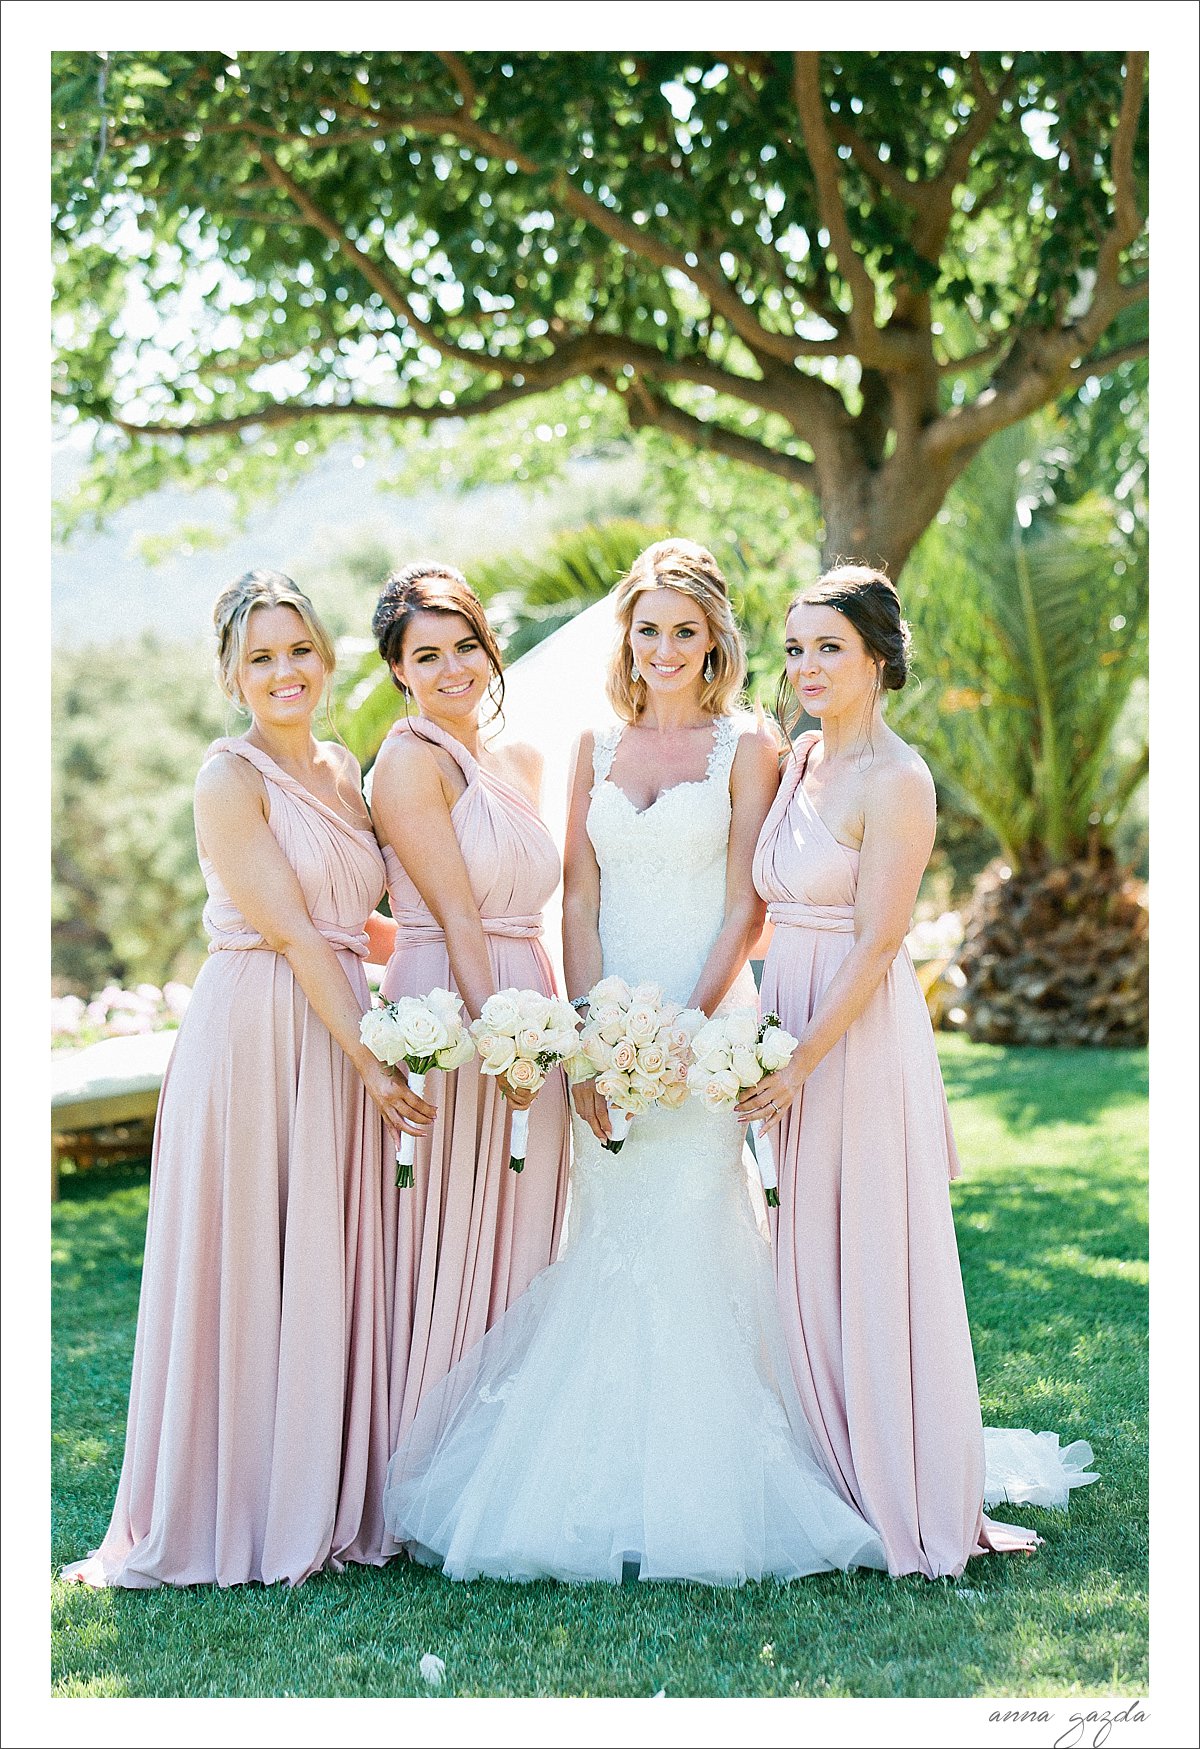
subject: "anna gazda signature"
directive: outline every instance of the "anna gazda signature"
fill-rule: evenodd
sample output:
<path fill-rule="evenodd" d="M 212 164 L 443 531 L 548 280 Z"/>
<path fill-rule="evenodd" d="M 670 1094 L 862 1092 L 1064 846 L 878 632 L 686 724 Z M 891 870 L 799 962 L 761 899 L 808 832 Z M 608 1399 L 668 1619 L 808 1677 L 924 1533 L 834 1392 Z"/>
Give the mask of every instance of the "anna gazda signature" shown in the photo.
<path fill-rule="evenodd" d="M 1148 1721 L 1149 1714 L 1140 1700 L 1135 1700 L 1120 1708 L 1080 1709 L 1069 1713 L 1065 1728 L 1052 1741 L 1052 1749 L 1101 1749 L 1109 1740 L 1116 1725 L 1139 1725 Z M 989 1724 L 1037 1724 L 1058 1726 L 1060 1716 L 1056 1709 L 1043 1707 L 992 1711 L 988 1718 Z"/>

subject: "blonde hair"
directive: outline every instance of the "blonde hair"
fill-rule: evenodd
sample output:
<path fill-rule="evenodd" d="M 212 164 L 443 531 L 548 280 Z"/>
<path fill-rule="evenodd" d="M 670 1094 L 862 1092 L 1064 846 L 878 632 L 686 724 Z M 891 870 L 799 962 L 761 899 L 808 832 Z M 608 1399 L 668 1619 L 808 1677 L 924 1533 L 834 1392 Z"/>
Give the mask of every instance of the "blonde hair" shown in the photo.
<path fill-rule="evenodd" d="M 235 705 L 245 708 L 236 676 L 245 652 L 248 621 L 253 609 L 260 607 L 290 607 L 298 614 L 328 676 L 332 676 L 336 660 L 333 644 L 309 599 L 290 578 L 280 572 L 267 569 L 256 569 L 246 573 L 222 591 L 214 605 L 213 621 L 217 639 L 217 672 L 222 691 Z"/>
<path fill-rule="evenodd" d="M 726 581 L 713 555 L 695 541 L 673 537 L 656 542 L 642 552 L 612 592 L 619 637 L 610 661 L 606 684 L 607 697 L 615 713 L 626 722 L 635 722 L 645 708 L 646 686 L 643 678 L 633 679 L 629 640 L 638 596 L 658 588 L 670 588 L 694 600 L 703 613 L 714 644 L 712 654 L 713 678 L 704 682 L 699 701 L 701 708 L 715 717 L 726 714 L 740 697 L 746 678 L 745 647 L 732 613 Z"/>

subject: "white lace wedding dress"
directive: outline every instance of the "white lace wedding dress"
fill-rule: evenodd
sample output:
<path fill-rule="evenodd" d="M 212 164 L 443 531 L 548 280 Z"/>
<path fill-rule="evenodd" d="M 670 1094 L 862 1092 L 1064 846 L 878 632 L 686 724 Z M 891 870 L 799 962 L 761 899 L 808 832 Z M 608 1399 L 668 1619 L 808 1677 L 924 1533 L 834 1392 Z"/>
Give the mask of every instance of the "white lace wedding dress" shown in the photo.
<path fill-rule="evenodd" d="M 388 1528 L 416 1559 L 440 1565 L 449 1577 L 620 1581 L 627 1570 L 647 1579 L 733 1584 L 770 1575 L 786 1578 L 855 1565 L 887 1566 L 878 1534 L 835 1491 L 815 1457 L 790 1376 L 776 1309 L 770 1254 L 747 1193 L 741 1125 L 690 1100 L 681 1109 L 637 1115 L 621 1153 L 607 1153 L 576 1119 L 570 1234 L 563 1254 L 424 1401 L 409 1434 L 391 1460 L 384 1501 Z M 721 718 L 704 780 L 669 788 L 641 812 L 607 779 L 621 728 L 598 734 L 588 828 L 602 874 L 600 929 L 605 974 L 656 982 L 675 1000 L 686 1002 L 723 920 L 735 723 Z M 748 968 L 727 999 L 727 1006 L 755 1001 Z"/>

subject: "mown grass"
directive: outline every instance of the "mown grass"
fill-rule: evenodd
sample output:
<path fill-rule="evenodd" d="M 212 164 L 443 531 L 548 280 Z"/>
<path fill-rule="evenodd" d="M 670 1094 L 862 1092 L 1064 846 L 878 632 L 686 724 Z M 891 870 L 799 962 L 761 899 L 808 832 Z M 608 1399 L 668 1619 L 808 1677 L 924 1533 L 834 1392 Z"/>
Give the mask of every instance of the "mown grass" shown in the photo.
<path fill-rule="evenodd" d="M 975 1560 L 958 1582 L 893 1581 L 871 1572 L 720 1591 L 681 1586 L 458 1585 L 408 1564 L 317 1578 L 298 1588 L 95 1593 L 53 1580 L 52 1692 L 65 1696 L 399 1696 L 427 1694 L 417 1666 L 424 1651 L 446 1660 L 445 1695 L 466 1696 L 960 1696 L 1136 1694 L 1147 1688 L 1146 1055 L 998 1049 L 942 1040 L 943 1067 L 967 1175 L 953 1195 L 986 1422 L 1053 1430 L 1094 1443 L 1101 1482 L 1076 1494 L 1068 1515 L 1011 1507 L 1006 1515 L 1035 1527 L 1047 1540 L 1035 1556 Z M 146 1201 L 146 1172 L 109 1170 L 67 1180 L 54 1219 L 53 1559 L 55 1568 L 95 1546 L 107 1523 L 121 1457 Z"/>

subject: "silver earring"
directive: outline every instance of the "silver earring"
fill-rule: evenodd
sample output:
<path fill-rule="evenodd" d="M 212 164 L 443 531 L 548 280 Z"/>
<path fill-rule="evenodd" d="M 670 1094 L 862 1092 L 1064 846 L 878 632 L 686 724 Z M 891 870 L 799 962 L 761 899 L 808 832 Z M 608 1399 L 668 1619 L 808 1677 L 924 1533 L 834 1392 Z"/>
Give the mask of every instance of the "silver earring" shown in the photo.
<path fill-rule="evenodd" d="M 637 664 L 636 659 L 634 659 L 631 666 L 631 682 L 636 683 L 643 679 Z"/>
<path fill-rule="evenodd" d="M 714 677 L 715 671 L 712 653 L 710 650 L 707 655 L 703 672 L 703 677 L 706 683 L 711 683 Z"/>

